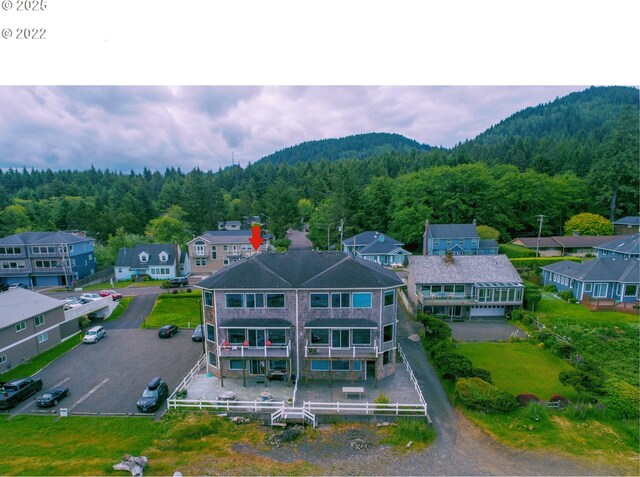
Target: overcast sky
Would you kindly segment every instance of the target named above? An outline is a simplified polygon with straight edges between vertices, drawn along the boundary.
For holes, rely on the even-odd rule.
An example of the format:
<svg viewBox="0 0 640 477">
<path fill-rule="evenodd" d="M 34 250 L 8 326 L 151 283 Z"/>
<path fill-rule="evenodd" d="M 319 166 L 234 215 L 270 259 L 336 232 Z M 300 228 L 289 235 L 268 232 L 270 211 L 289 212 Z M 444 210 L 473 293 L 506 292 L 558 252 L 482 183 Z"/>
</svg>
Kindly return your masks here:
<svg viewBox="0 0 640 477">
<path fill-rule="evenodd" d="M 442 87 L 430 86 L 331 87 L 327 86 L 277 87 L 214 86 L 210 87 L 14 87 L 0 87 L 0 168 L 87 169 L 92 165 L 99 169 L 138 171 L 145 167 L 160 171 L 173 166 L 188 172 L 197 166 L 204 170 L 214 170 L 229 165 L 232 159 L 244 166 L 278 150 L 307 141 L 372 132 L 398 133 L 425 144 L 448 147 L 475 136 L 521 109 L 550 101 L 574 91 L 584 90 L 585 86 Z"/>
</svg>

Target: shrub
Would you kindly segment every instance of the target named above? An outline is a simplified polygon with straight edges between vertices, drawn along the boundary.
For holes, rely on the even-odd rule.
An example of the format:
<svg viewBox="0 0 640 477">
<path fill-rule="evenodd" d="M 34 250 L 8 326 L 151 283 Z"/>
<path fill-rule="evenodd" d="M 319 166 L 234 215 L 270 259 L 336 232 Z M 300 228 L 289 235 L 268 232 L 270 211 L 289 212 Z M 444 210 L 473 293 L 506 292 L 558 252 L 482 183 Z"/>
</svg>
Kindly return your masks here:
<svg viewBox="0 0 640 477">
<path fill-rule="evenodd" d="M 389 398 L 387 398 L 385 394 L 381 393 L 373 400 L 374 403 L 379 404 L 389 404 L 390 402 Z"/>
<path fill-rule="evenodd" d="M 535 285 L 525 285 L 524 296 L 524 304 L 527 309 L 534 310 L 537 303 L 539 303 L 542 298 L 542 295 L 539 287 Z"/>
<path fill-rule="evenodd" d="M 595 404 L 581 401 L 575 404 L 567 406 L 565 410 L 566 415 L 572 419 L 581 420 L 602 419 L 604 412 L 604 406 L 601 404 Z"/>
<path fill-rule="evenodd" d="M 488 370 L 481 368 L 472 367 L 471 371 L 468 377 L 476 377 L 481 379 L 491 384 L 493 383 L 491 374 Z"/>
<path fill-rule="evenodd" d="M 512 410 L 518 407 L 518 403 L 514 396 L 496 387 L 477 377 L 462 378 L 457 381 L 455 388 L 455 396 L 458 401 L 466 407 L 473 410 L 484 411 L 506 412 Z"/>
<path fill-rule="evenodd" d="M 166 281 L 162 281 L 160 285 L 160 288 L 165 289 L 169 289 L 171 285 L 169 280 L 164 280 Z"/>
<path fill-rule="evenodd" d="M 557 394 L 553 394 L 549 399 L 548 402 L 560 402 L 562 406 L 566 406 L 570 403 L 569 399 L 562 395 Z"/>
<path fill-rule="evenodd" d="M 432 315 L 429 315 L 419 312 L 417 318 L 418 321 L 423 324 L 425 331 L 425 337 L 429 339 L 438 340 L 444 340 L 451 337 L 452 333 L 450 328 L 443 320 Z"/>
<path fill-rule="evenodd" d="M 556 341 L 552 347 L 552 351 L 561 357 L 565 359 L 571 358 L 569 357 L 576 351 L 573 345 L 567 342 L 561 341 Z"/>
<path fill-rule="evenodd" d="M 557 292 L 557 288 L 556 285 L 552 284 L 548 284 L 543 287 L 543 290 L 547 292 L 555 293 Z"/>
<path fill-rule="evenodd" d="M 603 382 L 602 378 L 593 373 L 585 371 L 581 369 L 575 369 L 577 370 L 563 371 L 559 373 L 559 381 L 566 386 L 573 386 L 578 393 L 602 394 L 603 390 Z"/>
<path fill-rule="evenodd" d="M 564 301 L 568 301 L 572 299 L 573 297 L 573 291 L 569 289 L 565 290 L 564 290 L 559 293 L 560 298 L 564 300 Z"/>
<path fill-rule="evenodd" d="M 637 420 L 640 416 L 640 389 L 622 380 L 608 380 L 605 384 L 605 394 L 604 403 L 608 412 L 619 418 Z"/>
<path fill-rule="evenodd" d="M 521 407 L 525 407 L 531 403 L 533 403 L 540 404 L 541 402 L 540 398 L 532 394 L 528 394 L 527 393 L 523 394 L 516 395 L 516 399 L 518 403 Z"/>
<path fill-rule="evenodd" d="M 452 380 L 456 380 L 457 378 L 470 376 L 473 368 L 471 360 L 463 355 L 451 352 L 446 352 L 438 355 L 435 361 L 444 378 Z"/>
<path fill-rule="evenodd" d="M 186 293 L 192 293 L 192 289 L 191 288 L 187 288 L 186 291 Z"/>
<path fill-rule="evenodd" d="M 441 354 L 453 352 L 453 343 L 449 340 L 444 340 L 442 341 L 431 342 L 432 344 L 428 349 L 435 362 L 439 358 Z"/>
<path fill-rule="evenodd" d="M 78 321 L 79 327 L 81 330 L 87 327 L 91 322 L 87 315 L 82 315 L 84 316 L 80 317 Z"/>
<path fill-rule="evenodd" d="M 535 251 L 527 248 L 523 246 L 508 244 L 500 244 L 498 248 L 500 254 L 505 254 L 509 259 L 535 257 Z"/>
<path fill-rule="evenodd" d="M 537 422 L 543 422 L 548 421 L 549 415 L 547 408 L 540 403 L 535 401 L 531 401 L 526 404 L 526 414 L 528 418 Z"/>
<path fill-rule="evenodd" d="M 175 296 L 176 295 L 178 294 L 178 290 L 177 289 L 173 289 L 172 292 Z"/>
</svg>

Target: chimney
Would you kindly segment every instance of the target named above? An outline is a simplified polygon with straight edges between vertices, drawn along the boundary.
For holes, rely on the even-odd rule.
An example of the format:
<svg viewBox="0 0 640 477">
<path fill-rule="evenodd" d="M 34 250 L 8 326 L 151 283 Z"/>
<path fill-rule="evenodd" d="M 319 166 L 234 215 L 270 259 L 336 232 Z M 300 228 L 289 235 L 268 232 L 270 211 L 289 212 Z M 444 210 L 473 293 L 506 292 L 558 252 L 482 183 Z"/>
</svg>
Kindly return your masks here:
<svg viewBox="0 0 640 477">
<path fill-rule="evenodd" d="M 475 227 L 477 224 L 475 217 L 472 222 Z"/>
<path fill-rule="evenodd" d="M 427 219 L 425 222 L 425 230 L 423 238 L 423 255 L 427 255 L 428 253 L 428 232 L 429 222 Z"/>
<path fill-rule="evenodd" d="M 175 266 L 175 277 L 179 277 L 180 275 L 180 260 L 179 249 L 177 241 L 174 241 L 174 246 Z"/>
<path fill-rule="evenodd" d="M 381 233 L 378 238 L 378 241 L 381 243 L 385 242 L 385 235 Z"/>
<path fill-rule="evenodd" d="M 445 255 L 444 259 L 446 263 L 452 263 L 453 261 L 453 254 L 451 250 L 447 250 L 445 253 Z"/>
</svg>

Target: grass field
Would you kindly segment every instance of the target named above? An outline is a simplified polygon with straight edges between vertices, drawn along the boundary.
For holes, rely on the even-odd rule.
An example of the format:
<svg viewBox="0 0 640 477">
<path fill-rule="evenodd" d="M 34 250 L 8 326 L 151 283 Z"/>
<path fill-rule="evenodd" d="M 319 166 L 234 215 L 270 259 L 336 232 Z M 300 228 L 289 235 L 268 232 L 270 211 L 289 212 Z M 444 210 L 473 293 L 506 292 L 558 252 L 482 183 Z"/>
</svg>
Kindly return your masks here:
<svg viewBox="0 0 640 477">
<path fill-rule="evenodd" d="M 593 312 L 586 308 L 578 304 L 572 304 L 558 298 L 551 293 L 543 292 L 543 297 L 536 307 L 536 312 L 543 322 L 550 323 L 557 319 L 573 320 L 596 325 L 616 325 L 626 323 L 640 323 L 640 316 L 631 314 L 608 311 Z"/>
<path fill-rule="evenodd" d="M 248 453 L 239 453 L 234 450 L 235 445 L 246 444 L 261 448 L 268 431 L 256 425 L 239 426 L 226 419 L 204 414 L 171 413 L 158 422 L 148 418 L 114 417 L 80 417 L 57 418 L 53 416 L 17 416 L 10 420 L 0 419 L 0 434 L 12 437 L 5 439 L 0 449 L 0 475 L 124 475 L 121 471 L 114 471 L 112 466 L 120 462 L 124 454 L 145 455 L 150 460 L 145 475 L 172 475 L 177 469 L 186 475 L 321 475 L 323 470 L 302 462 L 285 463 Z"/>
<path fill-rule="evenodd" d="M 562 385 L 557 378 L 560 371 L 573 369 L 570 365 L 548 351 L 528 343 L 515 342 L 513 343 L 459 343 L 457 351 L 470 359 L 474 366 L 486 369 L 491 372 L 494 384 L 498 387 L 515 395 L 526 393 L 533 394 L 546 401 L 550 396 L 557 393 L 576 400 L 577 394 L 573 388 Z"/>
<path fill-rule="evenodd" d="M 117 320 L 126 310 L 133 299 L 133 297 L 129 296 L 125 296 L 120 300 L 119 305 L 115 308 L 111 314 L 106 320 L 112 321 Z"/>
<path fill-rule="evenodd" d="M 200 323 L 200 313 L 199 308 L 201 305 L 202 296 L 200 292 L 182 293 L 174 294 L 170 293 L 160 294 L 157 299 L 151 313 L 145 320 L 144 328 L 158 328 L 166 324 L 175 324 L 181 328 L 185 328 L 189 327 L 194 328 Z"/>
<path fill-rule="evenodd" d="M 80 333 L 46 351 L 11 369 L 0 375 L 0 381 L 7 381 L 12 379 L 30 376 L 34 374 L 48 364 L 74 347 L 82 342 L 82 334 Z"/>
</svg>

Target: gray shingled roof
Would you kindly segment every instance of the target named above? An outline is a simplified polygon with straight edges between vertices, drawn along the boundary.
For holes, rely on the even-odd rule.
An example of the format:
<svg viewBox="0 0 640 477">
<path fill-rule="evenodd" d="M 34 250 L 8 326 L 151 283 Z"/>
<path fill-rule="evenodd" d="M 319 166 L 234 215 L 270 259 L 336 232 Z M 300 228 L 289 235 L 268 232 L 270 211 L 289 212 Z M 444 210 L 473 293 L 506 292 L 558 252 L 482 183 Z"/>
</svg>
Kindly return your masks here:
<svg viewBox="0 0 640 477">
<path fill-rule="evenodd" d="M 601 258 L 603 259 L 591 260 L 580 263 L 569 261 L 563 261 L 541 267 L 542 269 L 561 274 L 581 281 L 604 282 L 622 282 L 627 283 L 631 282 L 636 283 L 640 282 L 640 262 L 635 259 L 629 259 Z"/>
<path fill-rule="evenodd" d="M 121 248 L 116 259 L 115 266 L 120 267 L 143 268 L 151 266 L 173 266 L 175 263 L 174 244 L 141 244 L 131 248 Z M 145 252 L 149 255 L 148 262 L 141 262 L 139 257 L 142 252 Z M 168 259 L 164 262 L 160 261 L 159 254 L 164 251 L 168 254 Z"/>
<path fill-rule="evenodd" d="M 636 255 L 640 255 L 640 232 L 632 235 L 625 235 L 613 240 L 601 244 L 595 248 L 602 250 L 614 251 L 615 252 Z"/>
<path fill-rule="evenodd" d="M 253 232 L 249 229 L 242 229 L 240 230 L 205 231 L 203 234 L 188 242 L 191 243 L 199 239 L 204 239 L 213 244 L 245 243 L 250 244 L 249 239 Z M 261 234 L 264 239 L 266 234 Z"/>
<path fill-rule="evenodd" d="M 381 235 L 385 236 L 384 237 L 384 243 L 392 243 L 399 246 L 404 245 L 404 243 L 385 234 L 383 234 L 377 231 L 365 231 L 355 236 L 355 240 L 356 246 L 363 246 L 371 244 L 374 242 L 378 242 Z M 344 239 L 342 243 L 347 246 L 353 246 L 354 242 L 354 236 L 353 236 L 346 239 Z"/>
<path fill-rule="evenodd" d="M 409 267 L 414 275 L 416 284 L 439 283 L 476 283 L 480 282 L 521 283 L 522 280 L 508 258 L 504 255 L 475 255 L 467 256 L 460 255 L 452 257 L 452 262 L 447 262 L 445 256 L 409 256 Z"/>
<path fill-rule="evenodd" d="M 498 244 L 496 240 L 492 239 L 480 239 L 479 242 L 479 247 L 480 249 L 493 248 L 498 248 Z"/>
<path fill-rule="evenodd" d="M 54 309 L 63 307 L 63 302 L 45 295 L 20 288 L 8 290 L 4 292 L 0 292 L 0 329 L 13 325 L 25 319 L 30 318 Z"/>
<path fill-rule="evenodd" d="M 38 245 L 59 244 L 61 243 L 70 244 L 89 241 L 93 241 L 94 239 L 90 237 L 79 236 L 66 232 L 61 232 L 24 232 L 8 236 L 0 239 L 0 244 L 7 245 L 14 245 L 18 244 L 23 245 Z"/>
<path fill-rule="evenodd" d="M 433 239 L 451 239 L 474 238 L 479 238 L 475 224 L 429 224 L 429 230 Z"/>
<path fill-rule="evenodd" d="M 625 236 L 581 236 L 579 235 L 575 236 L 563 236 L 541 237 L 540 240 L 540 248 L 583 248 L 594 247 Z M 518 240 L 528 248 L 535 249 L 537 245 L 537 237 L 518 237 L 511 242 Z"/>
<path fill-rule="evenodd" d="M 633 225 L 640 226 L 640 216 L 626 216 L 613 222 L 614 225 Z"/>
<path fill-rule="evenodd" d="M 402 282 L 394 272 L 385 269 L 377 264 L 340 252 L 295 251 L 287 253 L 266 253 L 255 255 L 244 261 L 236 263 L 222 269 L 200 282 L 199 287 L 207 289 L 334 289 L 385 288 L 402 286 Z"/>
</svg>

